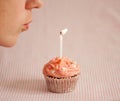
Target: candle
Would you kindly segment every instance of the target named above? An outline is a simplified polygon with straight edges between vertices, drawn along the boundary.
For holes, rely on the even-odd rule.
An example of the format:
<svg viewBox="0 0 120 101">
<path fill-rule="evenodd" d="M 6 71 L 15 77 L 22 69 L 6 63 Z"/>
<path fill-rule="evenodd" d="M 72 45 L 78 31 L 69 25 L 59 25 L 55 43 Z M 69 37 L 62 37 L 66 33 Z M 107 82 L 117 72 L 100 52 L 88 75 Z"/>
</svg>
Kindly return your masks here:
<svg viewBox="0 0 120 101">
<path fill-rule="evenodd" d="M 67 33 L 68 29 L 63 29 L 65 30 L 60 31 L 60 58 L 62 58 L 63 50 L 63 36 Z"/>
</svg>

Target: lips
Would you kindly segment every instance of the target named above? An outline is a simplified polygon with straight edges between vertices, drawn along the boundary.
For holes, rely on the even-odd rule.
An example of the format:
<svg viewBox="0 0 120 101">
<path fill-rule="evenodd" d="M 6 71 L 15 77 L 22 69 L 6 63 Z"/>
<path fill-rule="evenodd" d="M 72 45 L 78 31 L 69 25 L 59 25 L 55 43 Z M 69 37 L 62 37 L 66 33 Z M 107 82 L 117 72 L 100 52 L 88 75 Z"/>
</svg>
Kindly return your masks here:
<svg viewBox="0 0 120 101">
<path fill-rule="evenodd" d="M 24 24 L 25 29 L 29 29 L 29 24 Z"/>
<path fill-rule="evenodd" d="M 25 30 L 29 29 L 29 24 L 33 21 L 29 21 L 29 22 L 23 25 Z"/>
</svg>

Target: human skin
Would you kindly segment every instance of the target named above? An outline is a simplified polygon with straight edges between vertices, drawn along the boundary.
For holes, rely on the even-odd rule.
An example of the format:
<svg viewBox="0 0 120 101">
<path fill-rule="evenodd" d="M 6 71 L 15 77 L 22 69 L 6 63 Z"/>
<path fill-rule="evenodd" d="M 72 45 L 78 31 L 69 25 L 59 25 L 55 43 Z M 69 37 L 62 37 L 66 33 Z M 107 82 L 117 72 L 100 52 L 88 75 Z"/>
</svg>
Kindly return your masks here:
<svg viewBox="0 0 120 101">
<path fill-rule="evenodd" d="M 32 21 L 32 9 L 36 8 L 40 8 L 42 5 L 42 1 L 38 0 L 0 0 L 0 46 L 9 47 L 11 47 L 15 45 L 19 36 L 20 33 L 24 31 L 28 30 L 29 26 L 29 25 Z"/>
</svg>

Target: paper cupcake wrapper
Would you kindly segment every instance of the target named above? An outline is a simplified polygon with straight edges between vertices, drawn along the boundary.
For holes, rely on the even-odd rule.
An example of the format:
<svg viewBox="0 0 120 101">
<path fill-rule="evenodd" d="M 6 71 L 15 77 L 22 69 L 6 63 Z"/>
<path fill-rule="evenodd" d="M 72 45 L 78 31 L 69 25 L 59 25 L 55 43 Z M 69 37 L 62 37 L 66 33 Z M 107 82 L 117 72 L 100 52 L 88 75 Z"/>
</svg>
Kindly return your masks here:
<svg viewBox="0 0 120 101">
<path fill-rule="evenodd" d="M 57 93 L 61 93 L 70 92 L 74 90 L 76 85 L 79 78 L 79 75 L 73 76 L 74 77 L 64 78 L 57 78 L 46 76 L 44 74 L 44 76 L 46 80 L 47 87 L 49 91 Z"/>
</svg>

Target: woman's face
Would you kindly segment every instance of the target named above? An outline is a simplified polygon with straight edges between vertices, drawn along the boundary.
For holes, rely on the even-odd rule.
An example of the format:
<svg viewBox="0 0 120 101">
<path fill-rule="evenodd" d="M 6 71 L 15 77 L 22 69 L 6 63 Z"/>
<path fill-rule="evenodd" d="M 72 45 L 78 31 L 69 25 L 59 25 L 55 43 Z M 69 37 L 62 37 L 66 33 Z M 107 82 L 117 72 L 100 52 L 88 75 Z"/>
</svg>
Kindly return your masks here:
<svg viewBox="0 0 120 101">
<path fill-rule="evenodd" d="M 0 45 L 3 46 L 10 47 L 15 45 L 13 44 L 15 44 L 20 33 L 27 30 L 29 27 L 29 23 L 31 23 L 32 19 L 32 9 L 35 8 L 40 8 L 42 6 L 42 2 L 39 0 L 0 0 Z"/>
</svg>

